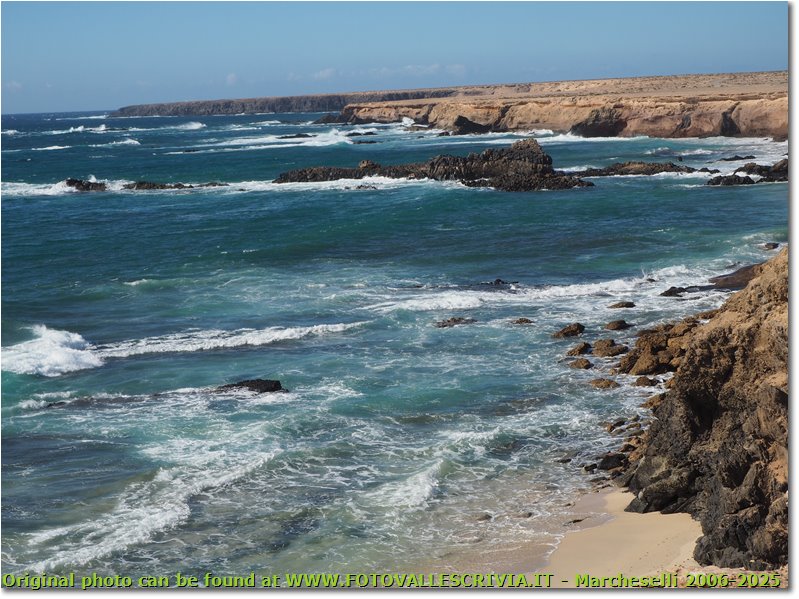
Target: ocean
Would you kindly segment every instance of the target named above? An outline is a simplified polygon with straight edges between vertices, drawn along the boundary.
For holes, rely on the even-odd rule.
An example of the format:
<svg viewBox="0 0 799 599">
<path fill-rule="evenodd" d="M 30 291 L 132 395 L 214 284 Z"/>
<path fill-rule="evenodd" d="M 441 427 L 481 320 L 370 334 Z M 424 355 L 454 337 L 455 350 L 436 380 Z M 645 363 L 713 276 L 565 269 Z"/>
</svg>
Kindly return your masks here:
<svg viewBox="0 0 799 599">
<path fill-rule="evenodd" d="M 547 553 L 565 533 L 568 508 L 593 483 L 580 467 L 620 444 L 601 423 L 649 412 L 639 406 L 654 390 L 630 386 L 633 377 L 616 376 L 620 389 L 594 390 L 587 381 L 607 373 L 616 359 L 594 359 L 594 370 L 569 369 L 564 353 L 577 341 L 551 338 L 554 332 L 573 321 L 586 325 L 585 340 L 608 336 L 630 345 L 642 328 L 719 306 L 729 294 L 713 288 L 676 298 L 659 296 L 670 286 L 704 285 L 708 278 L 772 256 L 761 244 L 788 240 L 788 186 L 784 183 L 706 188 L 706 173 L 594 178 L 595 187 L 524 193 L 468 188 L 458 183 L 382 179 L 277 185 L 270 182 L 282 171 L 316 165 L 356 166 L 363 158 L 386 164 L 422 161 L 443 153 L 464 155 L 535 136 L 558 169 L 573 170 L 631 160 L 673 161 L 730 172 L 747 161 L 721 161 L 739 154 L 770 165 L 787 155 L 788 143 L 761 139 L 584 138 L 545 131 L 448 137 L 402 124 L 314 125 L 317 114 L 270 114 L 202 117 L 118 118 L 97 112 L 2 116 L 2 572 L 235 575 L 287 572 L 371 572 L 453 568 L 466 554 L 477 571 L 508 571 L 502 552 L 534 546 Z M 245 390 L 216 390 L 221 385 L 251 378 L 279 379 L 288 392 L 259 394 Z M 123 190 L 123 185 L 137 180 L 192 184 L 223 181 L 224 187 L 143 191 Z M 107 182 L 108 191 L 80 193 L 64 185 L 68 177 Z M 473 324 L 437 329 L 435 322 L 453 317 L 474 318 Z M 605 324 L 622 317 L 636 326 L 626 331 L 602 331 Z M 617 301 L 634 301 L 632 309 L 609 309 Z"/>
</svg>

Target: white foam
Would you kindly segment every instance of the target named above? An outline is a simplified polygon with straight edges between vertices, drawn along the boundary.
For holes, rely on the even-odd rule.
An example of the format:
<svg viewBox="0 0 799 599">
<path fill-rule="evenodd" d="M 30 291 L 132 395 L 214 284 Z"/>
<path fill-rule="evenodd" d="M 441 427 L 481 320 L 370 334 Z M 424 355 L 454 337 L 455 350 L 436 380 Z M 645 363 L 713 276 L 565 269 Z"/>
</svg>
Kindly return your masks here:
<svg viewBox="0 0 799 599">
<path fill-rule="evenodd" d="M 52 146 L 43 147 L 37 148 L 31 148 L 32 151 L 48 151 L 59 150 L 68 149 L 72 147 L 73 146 L 62 146 L 54 145 Z"/>
<path fill-rule="evenodd" d="M 100 367 L 110 358 L 120 358 L 155 353 L 177 353 L 252 346 L 261 346 L 288 340 L 298 340 L 306 337 L 337 333 L 361 326 L 364 322 L 342 324 L 316 325 L 304 327 L 271 327 L 263 329 L 215 330 L 200 330 L 119 342 L 103 345 L 91 345 L 81 335 L 72 332 L 50 329 L 43 325 L 33 326 L 34 339 L 3 348 L 2 355 L 2 370 L 22 374 L 31 374 L 51 377 L 74 371 Z"/>
<path fill-rule="evenodd" d="M 2 370 L 19 374 L 32 374 L 52 377 L 74 371 L 102 366 L 103 359 L 91 351 L 90 346 L 81 335 L 67 331 L 50 329 L 43 325 L 37 325 L 32 328 L 36 338 L 2 349 Z"/>
<path fill-rule="evenodd" d="M 282 124 L 281 121 L 275 120 L 267 120 L 263 121 L 260 121 L 252 123 L 253 125 L 260 126 L 267 126 L 278 125 Z"/>
<path fill-rule="evenodd" d="M 179 333 L 127 341 L 95 347 L 94 351 L 104 358 L 120 358 L 153 353 L 205 351 L 209 350 L 250 346 L 261 346 L 287 340 L 294 340 L 306 337 L 342 332 L 364 324 L 363 322 L 343 324 L 317 325 L 303 327 L 270 327 L 263 329 L 242 329 L 230 331 L 213 329 Z"/>
<path fill-rule="evenodd" d="M 444 461 L 440 459 L 429 466 L 403 479 L 382 485 L 372 492 L 366 496 L 381 507 L 420 507 L 426 505 L 439 486 L 438 477 Z"/>
<path fill-rule="evenodd" d="M 67 186 L 64 181 L 53 184 L 35 184 L 19 182 L 11 182 L 3 181 L 0 185 L 3 195 L 20 196 L 24 197 L 29 196 L 51 196 L 62 195 L 70 193 L 76 193 L 76 190 Z"/>
<path fill-rule="evenodd" d="M 125 138 L 118 141 L 111 142 L 104 144 L 93 144 L 89 146 L 94 148 L 103 147 L 114 146 L 129 145 L 133 145 L 137 146 L 141 145 L 140 142 L 132 138 Z"/>
<path fill-rule="evenodd" d="M 198 130 L 206 127 L 206 125 L 200 122 L 193 121 L 179 125 L 174 126 L 175 129 L 184 130 Z"/>
<path fill-rule="evenodd" d="M 4 135 L 16 135 L 20 133 L 18 130 L 13 129 L 9 129 L 7 130 L 2 130 L 1 134 L 2 133 Z"/>
</svg>

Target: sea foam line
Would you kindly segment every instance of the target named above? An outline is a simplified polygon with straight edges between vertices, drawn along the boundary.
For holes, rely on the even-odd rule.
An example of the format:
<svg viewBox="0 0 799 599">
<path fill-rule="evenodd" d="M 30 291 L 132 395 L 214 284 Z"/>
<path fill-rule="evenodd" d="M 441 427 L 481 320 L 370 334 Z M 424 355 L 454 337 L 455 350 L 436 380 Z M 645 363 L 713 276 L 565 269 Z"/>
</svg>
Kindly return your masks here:
<svg viewBox="0 0 799 599">
<path fill-rule="evenodd" d="M 28 374 L 52 377 L 75 371 L 100 367 L 110 358 L 120 358 L 157 353 L 178 353 L 253 346 L 262 346 L 279 342 L 342 332 L 365 324 L 365 322 L 325 324 L 302 327 L 270 327 L 262 329 L 241 329 L 230 331 L 212 329 L 178 333 L 101 345 L 94 345 L 88 342 L 78 333 L 47 328 L 44 324 L 32 327 L 35 338 L 3 348 L 2 370 L 19 374 Z"/>
</svg>

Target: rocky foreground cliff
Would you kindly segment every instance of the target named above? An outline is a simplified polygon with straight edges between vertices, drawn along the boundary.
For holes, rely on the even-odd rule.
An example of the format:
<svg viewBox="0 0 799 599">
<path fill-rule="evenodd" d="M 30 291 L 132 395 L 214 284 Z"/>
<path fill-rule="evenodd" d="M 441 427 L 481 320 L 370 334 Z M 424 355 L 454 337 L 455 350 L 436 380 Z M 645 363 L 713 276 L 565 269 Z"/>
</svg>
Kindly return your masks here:
<svg viewBox="0 0 799 599">
<path fill-rule="evenodd" d="M 640 447 L 630 456 L 632 464 L 624 479 L 636 496 L 627 511 L 689 512 L 701 522 L 703 533 L 693 554 L 699 563 L 751 569 L 767 569 L 787 564 L 788 549 L 788 249 L 755 270 L 756 277 L 712 314 L 700 315 L 710 319 L 703 323 L 694 318 L 641 335 L 635 349 L 622 360 L 620 371 L 634 374 L 664 372 L 676 365 L 676 372 L 666 393 L 649 401 L 655 418 Z"/>
</svg>

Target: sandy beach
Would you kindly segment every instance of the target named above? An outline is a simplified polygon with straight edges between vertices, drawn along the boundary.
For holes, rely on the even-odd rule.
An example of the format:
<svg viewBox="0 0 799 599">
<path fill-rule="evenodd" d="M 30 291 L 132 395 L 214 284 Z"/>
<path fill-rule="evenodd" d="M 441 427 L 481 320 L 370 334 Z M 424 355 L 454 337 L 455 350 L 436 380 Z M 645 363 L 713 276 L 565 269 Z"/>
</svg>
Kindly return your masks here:
<svg viewBox="0 0 799 599">
<path fill-rule="evenodd" d="M 625 512 L 624 509 L 633 497 L 628 491 L 612 490 L 583 496 L 574 508 L 578 513 L 584 510 L 587 515 L 604 510 L 611 519 L 603 522 L 591 517 L 584 521 L 585 526 L 565 536 L 542 571 L 553 574 L 551 586 L 561 588 L 575 588 L 576 576 L 587 574 L 596 577 L 616 576 L 620 573 L 629 577 L 655 576 L 665 572 L 676 572 L 680 570 L 699 570 L 699 565 L 691 558 L 697 537 L 701 537 L 701 525 L 687 514 L 683 513 L 664 515 L 659 513 L 639 514 Z"/>
</svg>

